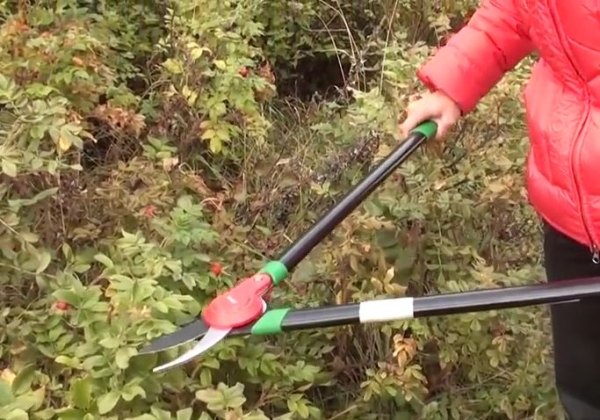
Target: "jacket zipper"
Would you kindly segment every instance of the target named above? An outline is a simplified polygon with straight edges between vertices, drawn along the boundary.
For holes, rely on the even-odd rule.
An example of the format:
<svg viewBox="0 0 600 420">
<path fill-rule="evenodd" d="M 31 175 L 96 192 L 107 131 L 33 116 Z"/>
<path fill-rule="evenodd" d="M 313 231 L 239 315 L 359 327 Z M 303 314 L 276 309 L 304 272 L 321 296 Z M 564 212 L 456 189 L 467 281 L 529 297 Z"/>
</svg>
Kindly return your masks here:
<svg viewBox="0 0 600 420">
<path fill-rule="evenodd" d="M 576 140 L 571 151 L 571 169 L 574 182 L 575 182 L 577 198 L 581 213 L 581 217 L 584 228 L 591 244 L 590 249 L 592 256 L 592 262 L 597 265 L 600 264 L 600 251 L 594 239 L 586 221 L 583 206 L 583 202 L 581 198 L 579 181 L 578 179 L 575 161 L 580 159 L 581 147 L 576 149 L 580 142 Z M 576 139 L 578 140 L 589 115 L 589 107 L 586 103 L 586 112 L 582 122 L 577 133 Z"/>
<path fill-rule="evenodd" d="M 573 180 L 575 184 L 575 190 L 581 214 L 581 220 L 585 231 L 591 244 L 590 249 L 592 256 L 592 262 L 597 265 L 600 264 L 600 251 L 598 247 L 586 220 L 583 203 L 580 192 L 580 188 L 575 161 L 580 159 L 581 149 L 577 147 L 581 141 L 580 136 L 589 117 L 590 108 L 589 99 L 589 93 L 583 77 L 578 70 L 569 53 L 567 48 L 564 44 L 561 32 L 556 21 L 554 8 L 549 5 L 555 6 L 553 0 L 548 1 L 549 10 L 553 23 L 554 29 L 565 56 L 574 72 L 576 73 L 583 85 L 585 93 L 585 113 L 578 128 L 574 143 L 571 148 L 571 169 Z"/>
</svg>

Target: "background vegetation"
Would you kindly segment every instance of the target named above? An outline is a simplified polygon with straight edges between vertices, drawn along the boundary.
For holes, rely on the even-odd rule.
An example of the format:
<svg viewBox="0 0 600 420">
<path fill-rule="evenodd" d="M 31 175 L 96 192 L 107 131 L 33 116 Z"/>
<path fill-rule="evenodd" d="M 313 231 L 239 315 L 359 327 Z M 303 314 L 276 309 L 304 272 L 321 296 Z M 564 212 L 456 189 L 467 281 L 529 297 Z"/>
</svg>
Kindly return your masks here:
<svg viewBox="0 0 600 420">
<path fill-rule="evenodd" d="M 272 339 L 230 339 L 202 359 L 163 374 L 150 373 L 155 364 L 173 358 L 179 350 L 149 357 L 134 357 L 142 344 L 195 317 L 212 297 L 275 256 L 397 143 L 396 122 L 411 94 L 420 90 L 414 71 L 474 11 L 477 1 L 373 0 L 332 1 L 194 0 L 159 2 L 140 0 L 1 0 L 0 5 L 0 347 L 0 419 L 128 420 L 397 419 L 560 419 L 552 386 L 545 307 L 429 319 L 393 325 L 295 333 Z M 527 144 L 519 95 L 530 65 L 527 60 L 501 82 L 444 144 L 433 144 L 421 151 L 311 255 L 273 296 L 273 306 L 350 302 L 382 295 L 422 294 L 521 284 L 541 279 L 538 223 L 527 202 L 522 177 Z"/>
</svg>

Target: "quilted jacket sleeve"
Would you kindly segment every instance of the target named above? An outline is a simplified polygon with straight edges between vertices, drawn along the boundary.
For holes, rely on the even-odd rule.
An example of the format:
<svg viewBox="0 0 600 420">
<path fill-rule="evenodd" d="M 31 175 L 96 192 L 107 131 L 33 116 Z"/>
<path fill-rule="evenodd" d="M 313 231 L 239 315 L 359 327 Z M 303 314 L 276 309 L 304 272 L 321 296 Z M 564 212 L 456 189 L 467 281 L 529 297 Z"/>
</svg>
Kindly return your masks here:
<svg viewBox="0 0 600 420">
<path fill-rule="evenodd" d="M 526 14 L 517 10 L 516 0 L 484 0 L 482 5 L 473 15 L 468 24 L 457 33 L 418 71 L 417 76 L 429 89 L 442 91 L 457 103 L 464 115 L 473 110 L 480 99 L 484 96 L 498 83 L 505 73 L 513 68 L 534 49 L 533 45 L 529 37 L 527 24 L 519 16 Z"/>
</svg>

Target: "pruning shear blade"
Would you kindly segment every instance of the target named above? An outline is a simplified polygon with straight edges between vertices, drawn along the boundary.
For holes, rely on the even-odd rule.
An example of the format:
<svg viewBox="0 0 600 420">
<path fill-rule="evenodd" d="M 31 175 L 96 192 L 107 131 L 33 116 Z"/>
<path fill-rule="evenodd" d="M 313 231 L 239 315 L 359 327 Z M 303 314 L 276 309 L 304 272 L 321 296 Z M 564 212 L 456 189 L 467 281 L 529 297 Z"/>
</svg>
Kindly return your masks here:
<svg viewBox="0 0 600 420">
<path fill-rule="evenodd" d="M 230 333 L 231 329 L 222 330 L 218 329 L 210 328 L 200 342 L 199 342 L 189 351 L 168 363 L 161 365 L 153 369 L 153 372 L 158 372 L 173 368 L 184 364 L 205 352 L 217 344 L 222 340 Z"/>
<path fill-rule="evenodd" d="M 141 353 L 148 353 L 155 352 L 178 346 L 200 337 L 203 338 L 193 348 L 172 361 L 154 368 L 153 372 L 158 372 L 167 370 L 182 365 L 199 356 L 217 344 L 228 336 L 234 329 L 230 328 L 221 329 L 212 327 L 208 328 L 204 320 L 199 320 L 168 336 L 164 337 L 164 341 L 160 339 L 141 351 Z M 267 309 L 267 303 L 261 298 L 262 313 L 264 314 Z M 236 331 L 240 331 L 239 327 Z"/>
<path fill-rule="evenodd" d="M 148 354 L 159 352 L 185 344 L 191 341 L 196 340 L 204 336 L 207 332 L 209 328 L 204 321 L 200 319 L 184 326 L 180 329 L 174 332 L 162 336 L 153 341 L 139 351 L 139 355 Z"/>
</svg>

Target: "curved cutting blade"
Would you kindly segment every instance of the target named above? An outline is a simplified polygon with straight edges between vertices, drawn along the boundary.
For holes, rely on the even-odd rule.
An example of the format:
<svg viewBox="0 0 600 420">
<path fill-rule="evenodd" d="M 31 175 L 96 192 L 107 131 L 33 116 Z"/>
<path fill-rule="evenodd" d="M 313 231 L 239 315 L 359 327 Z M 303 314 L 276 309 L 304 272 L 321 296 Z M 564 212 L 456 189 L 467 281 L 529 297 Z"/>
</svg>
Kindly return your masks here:
<svg viewBox="0 0 600 420">
<path fill-rule="evenodd" d="M 231 329 L 222 330 L 218 329 L 210 328 L 206 334 L 199 343 L 196 344 L 192 349 L 170 362 L 152 369 L 154 373 L 167 370 L 184 364 L 205 352 L 223 340 L 229 333 Z"/>
<path fill-rule="evenodd" d="M 140 351 L 139 354 L 144 354 L 157 352 L 181 345 L 202 336 L 202 338 L 192 349 L 170 362 L 153 369 L 153 372 L 161 372 L 184 364 L 205 352 L 216 345 L 231 333 L 238 334 L 245 334 L 250 333 L 249 326 L 233 329 L 224 329 L 208 328 L 203 320 L 198 320 L 184 327 L 180 330 L 162 337 L 161 337 Z M 263 314 L 266 312 L 267 308 L 266 302 L 262 300 Z"/>
</svg>

